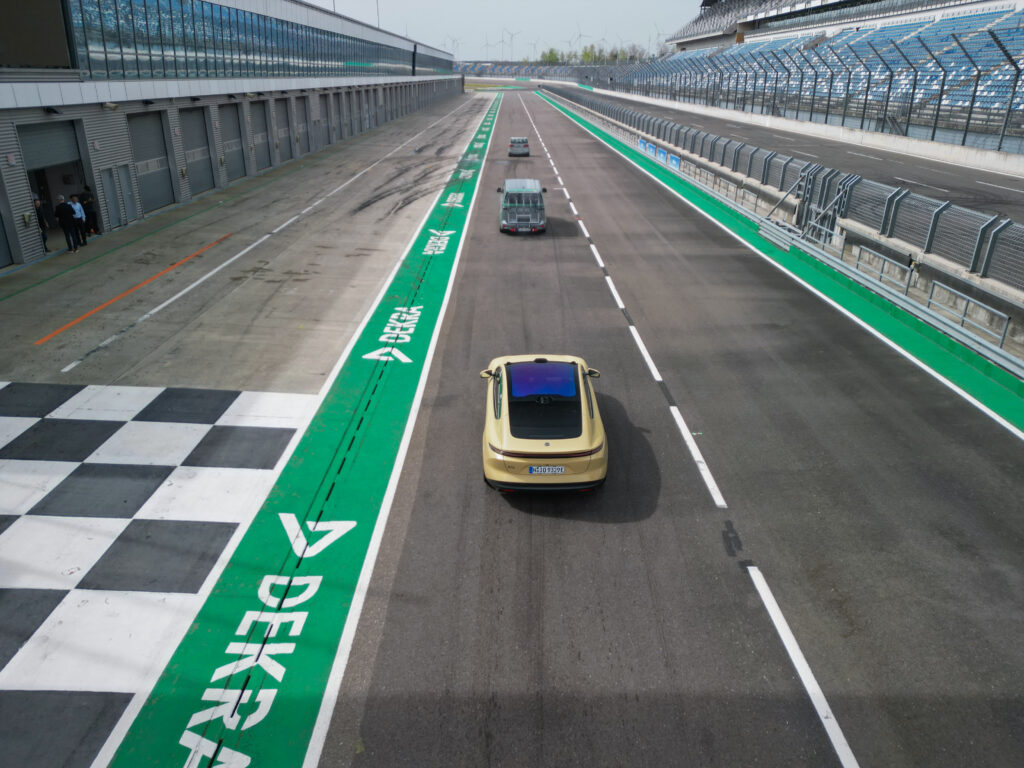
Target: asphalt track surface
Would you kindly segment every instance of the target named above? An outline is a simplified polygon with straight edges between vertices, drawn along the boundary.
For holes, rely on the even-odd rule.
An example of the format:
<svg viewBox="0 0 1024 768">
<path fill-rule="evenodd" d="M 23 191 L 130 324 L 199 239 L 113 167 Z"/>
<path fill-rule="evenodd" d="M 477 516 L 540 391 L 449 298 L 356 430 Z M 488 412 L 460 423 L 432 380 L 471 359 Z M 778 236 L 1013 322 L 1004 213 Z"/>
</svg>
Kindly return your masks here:
<svg viewBox="0 0 1024 768">
<path fill-rule="evenodd" d="M 864 766 L 1024 765 L 1024 608 L 1024 521 L 1020 513 L 1024 443 L 618 157 L 533 94 L 507 92 L 427 387 L 320 765 L 830 766 L 842 764 L 750 575 L 753 564 L 769 586 L 857 761 Z M 91 242 L 84 261 L 57 257 L 4 279 L 2 377 L 14 381 L 235 388 L 300 393 L 317 392 L 484 110 L 453 101 L 405 118 L 303 160 Z M 496 493 L 483 485 L 480 458 L 485 386 L 476 374 L 497 354 L 546 351 L 580 353 L 603 375 L 595 384 L 610 443 L 609 480 L 598 492 L 552 496 Z M 548 188 L 549 233 L 538 237 L 499 235 L 496 188 L 511 176 L 536 177 Z M 36 340 L 227 234 L 230 238 L 40 346 Z M 727 505 L 717 506 L 668 409 L 676 403 Z M 215 273 L 154 320 L 132 323 L 259 240 L 254 250 Z M 619 309 L 562 188 L 567 190 L 627 310 Z M 503 136 L 530 135 L 534 157 L 507 159 Z M 34 720 L 48 742 L 77 738 L 41 716 Z M 665 382 L 656 382 L 628 327 L 631 321 Z M 329 208 L 305 212 L 325 192 L 350 181 Z M 395 147 L 440 119 L 429 133 L 390 156 Z M 527 108 L 563 180 L 545 158 Z"/>
<path fill-rule="evenodd" d="M 548 188 L 549 232 L 539 237 L 499 235 L 496 200 L 477 206 L 415 431 L 320 764 L 324 766 L 479 765 L 699 765 L 822 766 L 846 764 L 902 766 L 1018 765 L 1024 762 L 1024 609 L 1024 522 L 1020 515 L 1024 446 L 1018 439 L 626 163 L 532 94 L 507 93 L 481 185 L 486 193 L 510 177 L 536 177 Z M 603 374 L 596 387 L 611 446 L 608 482 L 599 492 L 566 495 L 498 494 L 482 483 L 479 444 L 486 386 L 476 375 L 494 355 L 525 352 L 578 353 Z M 764 576 L 850 747 L 843 764 L 751 579 L 751 564 Z M 527 108 L 665 386 L 655 382 L 532 128 Z M 668 410 L 677 404 L 728 506 L 717 506 Z M 526 160 L 506 158 L 502 135 L 530 135 L 534 155 Z"/>
<path fill-rule="evenodd" d="M 909 190 L 916 194 L 979 211 L 1011 218 L 1024 223 L 1024 178 L 1015 175 L 1001 174 L 915 156 L 898 150 L 888 151 L 843 141 L 825 139 L 802 133 L 795 127 L 791 130 L 764 127 L 748 122 L 752 114 L 736 111 L 734 117 L 720 117 L 686 111 L 687 103 L 680 103 L 680 109 L 610 96 L 604 93 L 586 93 L 636 110 L 717 135 L 754 145 L 805 161 L 819 163 L 846 173 L 856 173 L 869 180 Z M 552 87 L 575 88 L 571 84 L 552 83 Z M 901 137 L 895 136 L 891 139 L 897 145 Z"/>
</svg>

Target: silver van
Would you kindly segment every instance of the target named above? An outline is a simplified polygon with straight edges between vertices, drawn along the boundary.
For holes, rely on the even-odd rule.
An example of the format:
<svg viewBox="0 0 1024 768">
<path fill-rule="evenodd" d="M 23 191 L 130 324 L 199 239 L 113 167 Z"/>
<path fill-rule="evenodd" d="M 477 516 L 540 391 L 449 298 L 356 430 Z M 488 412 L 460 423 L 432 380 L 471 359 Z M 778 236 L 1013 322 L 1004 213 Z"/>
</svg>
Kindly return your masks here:
<svg viewBox="0 0 1024 768">
<path fill-rule="evenodd" d="M 539 181 L 535 179 L 506 179 L 504 188 L 498 188 L 498 192 L 501 196 L 499 218 L 500 231 L 513 233 L 521 232 L 543 233 L 546 228 L 546 216 L 543 194 L 547 192 L 546 188 L 542 188 Z"/>
</svg>

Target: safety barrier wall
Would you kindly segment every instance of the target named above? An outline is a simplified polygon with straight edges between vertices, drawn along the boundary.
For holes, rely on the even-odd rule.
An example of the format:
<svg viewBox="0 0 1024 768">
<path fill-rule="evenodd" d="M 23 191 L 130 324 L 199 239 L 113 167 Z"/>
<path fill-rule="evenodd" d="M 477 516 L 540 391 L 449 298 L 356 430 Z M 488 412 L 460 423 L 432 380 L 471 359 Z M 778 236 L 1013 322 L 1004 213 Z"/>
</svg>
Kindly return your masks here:
<svg viewBox="0 0 1024 768">
<path fill-rule="evenodd" d="M 1002 350 L 1009 340 L 1015 360 L 1024 356 L 1024 303 L 1008 301 L 1014 318 L 990 304 L 1008 307 L 1004 290 L 987 302 L 951 288 L 936 298 L 931 283 L 946 288 L 937 278 L 919 275 L 920 263 L 913 257 L 933 252 L 976 274 L 976 286 L 983 277 L 1024 293 L 1024 226 L 848 174 L 676 124 L 653 120 L 650 116 L 579 89 L 548 87 L 544 91 L 607 121 L 613 134 L 719 195 L 767 221 L 765 232 L 778 234 L 787 241 L 801 240 L 841 261 L 847 255 L 883 276 L 876 278 L 884 284 L 897 261 L 844 241 L 851 226 L 869 241 L 903 255 L 902 268 L 914 274 L 917 296 L 909 296 L 934 315 L 928 304 L 949 300 L 943 316 L 957 315 L 961 327 Z M 660 138 L 668 149 L 651 140 Z M 992 324 L 1000 326 L 993 335 Z"/>
</svg>

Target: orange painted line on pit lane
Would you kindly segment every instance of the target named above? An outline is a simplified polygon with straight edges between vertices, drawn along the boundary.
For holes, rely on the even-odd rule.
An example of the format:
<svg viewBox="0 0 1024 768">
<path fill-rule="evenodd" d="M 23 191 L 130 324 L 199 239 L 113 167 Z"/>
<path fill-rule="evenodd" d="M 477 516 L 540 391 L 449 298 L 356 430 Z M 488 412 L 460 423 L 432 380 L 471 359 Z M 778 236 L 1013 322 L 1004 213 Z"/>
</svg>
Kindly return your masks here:
<svg viewBox="0 0 1024 768">
<path fill-rule="evenodd" d="M 142 282 L 98 306 L 47 335 L 34 342 L 35 345 L 41 345 L 91 316 L 106 308 L 199 255 L 230 237 L 234 233 L 228 233 Z"/>
</svg>

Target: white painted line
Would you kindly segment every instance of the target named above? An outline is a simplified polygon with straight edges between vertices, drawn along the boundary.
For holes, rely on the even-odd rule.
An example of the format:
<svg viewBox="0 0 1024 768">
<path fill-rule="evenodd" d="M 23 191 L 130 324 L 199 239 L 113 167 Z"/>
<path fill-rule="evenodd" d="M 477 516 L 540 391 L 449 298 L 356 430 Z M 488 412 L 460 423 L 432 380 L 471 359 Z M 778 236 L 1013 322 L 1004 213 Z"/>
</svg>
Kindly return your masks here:
<svg viewBox="0 0 1024 768">
<path fill-rule="evenodd" d="M 578 216 L 578 212 L 574 204 L 575 203 L 570 202 L 570 208 L 574 216 Z"/>
<path fill-rule="evenodd" d="M 888 338 L 879 331 L 844 307 L 788 270 L 708 213 L 702 210 L 683 195 L 641 166 L 630 157 L 612 146 L 604 144 L 613 152 L 657 183 L 744 246 L 763 259 L 770 265 L 795 282 L 872 335 L 997 423 L 1019 439 L 1024 441 L 1024 431 L 1012 424 L 968 393 Z M 548 105 L 571 123 L 590 135 L 597 137 L 556 107 Z"/>
<path fill-rule="evenodd" d="M 559 175 L 558 171 L 554 164 L 552 162 L 552 167 L 553 173 L 557 176 Z"/>
<path fill-rule="evenodd" d="M 559 176 L 557 176 L 557 181 L 560 186 L 564 184 L 564 183 L 561 177 Z"/>
<path fill-rule="evenodd" d="M 578 219 L 578 223 L 585 237 L 590 238 L 590 234 L 587 229 L 582 219 Z"/>
<path fill-rule="evenodd" d="M 799 155 L 816 159 L 819 159 L 819 156 L 815 154 L 800 151 L 796 150 L 792 150 L 793 154 Z"/>
<path fill-rule="evenodd" d="M 270 234 L 266 234 L 255 241 L 232 257 L 187 286 L 176 294 L 142 316 L 135 323 L 136 325 L 152 317 L 185 295 L 217 273 L 270 238 Z"/>
<path fill-rule="evenodd" d="M 1020 193 L 1024 193 L 1024 190 L 1004 186 L 982 181 L 978 180 L 977 183 L 983 185 L 997 188 L 1009 191 Z"/>
<path fill-rule="evenodd" d="M 462 236 L 455 254 L 446 291 L 440 309 L 409 415 L 386 491 L 355 590 L 318 714 L 303 763 L 303 768 L 315 768 L 319 763 L 354 640 L 357 627 L 385 530 L 418 414 L 449 301 L 453 290 L 463 247 L 468 238 L 469 226 L 479 195 L 475 193 L 467 214 Z M 346 357 L 384 294 L 384 290 L 350 341 Z M 426 221 L 426 216 L 406 249 L 410 249 Z M 482 176 L 487 159 L 486 148 L 478 177 Z M 436 204 L 436 200 L 428 210 L 428 216 Z M 475 139 L 479 126 L 469 141 Z M 343 360 L 335 367 L 340 371 Z M 494 134 L 493 130 L 488 140 L 489 145 Z M 383 290 L 390 284 L 390 277 Z"/>
<path fill-rule="evenodd" d="M 861 153 L 850 150 L 846 150 L 846 153 L 852 155 L 874 160 L 882 162 L 890 162 L 879 157 Z M 892 162 L 898 162 L 897 160 Z"/>
<path fill-rule="evenodd" d="M 663 380 L 660 373 L 654 363 L 635 326 L 629 324 L 629 329 L 653 377 L 656 382 L 662 382 Z"/>
<path fill-rule="evenodd" d="M 755 566 L 748 566 L 748 572 L 769 614 L 797 672 L 828 735 L 843 768 L 859 768 L 859 765 L 845 737 L 790 628 L 760 570 Z"/>
<path fill-rule="evenodd" d="M 319 408 L 337 377 L 343 365 L 386 293 L 388 287 L 399 270 L 440 198 L 443 188 L 436 195 L 401 255 L 397 261 L 359 324 L 351 335 L 345 348 L 317 395 L 317 406 L 311 409 L 283 453 L 274 469 L 275 482 L 304 434 L 313 416 Z M 106 768 L 144 704 L 163 670 L 159 668 L 145 690 L 134 695 L 92 764 L 91 768 Z M 248 528 L 248 523 L 237 529 L 198 593 L 204 602 Z"/>
<path fill-rule="evenodd" d="M 605 277 L 607 284 L 617 306 L 620 310 L 624 310 L 625 306 L 615 287 L 611 277 L 606 275 Z"/>
<path fill-rule="evenodd" d="M 297 215 L 292 217 L 276 228 L 269 234 L 276 234 L 291 224 L 298 220 L 299 216 Z"/>
<path fill-rule="evenodd" d="M 790 142 L 794 142 L 797 140 L 792 138 L 776 134 L 772 134 L 773 138 Z"/>
<path fill-rule="evenodd" d="M 595 245 L 591 243 L 590 247 L 598 266 L 603 269 L 606 268 Z"/>
<path fill-rule="evenodd" d="M 892 177 L 895 179 L 907 183 L 931 188 L 939 191 L 946 192 L 950 191 L 947 189 L 943 188 L 918 181 L 904 178 L 900 177 Z"/>
<path fill-rule="evenodd" d="M 300 214 L 305 214 L 311 211 L 315 206 L 316 205 L 311 205 L 301 210 Z"/>
<path fill-rule="evenodd" d="M 566 198 L 566 199 L 570 199 L 570 195 L 567 189 L 563 187 L 562 190 Z"/>
<path fill-rule="evenodd" d="M 298 219 L 300 215 L 295 215 L 270 233 L 264 235 L 249 246 L 174 296 L 121 330 L 75 361 L 61 369 L 62 374 L 74 368 L 95 351 L 110 344 L 124 333 L 148 319 L 225 267 Z M 337 187 L 315 203 L 312 207 L 339 191 L 382 162 L 400 149 L 413 141 L 418 137 L 472 102 L 467 101 L 447 113 L 407 140 L 393 149 Z"/>
<path fill-rule="evenodd" d="M 717 507 L 723 509 L 727 508 L 726 502 L 700 450 L 692 433 L 686 424 L 677 406 L 670 406 L 670 411 L 684 441 Z"/>
</svg>

